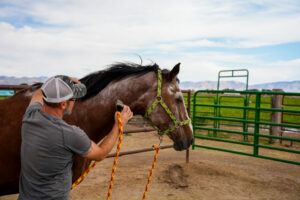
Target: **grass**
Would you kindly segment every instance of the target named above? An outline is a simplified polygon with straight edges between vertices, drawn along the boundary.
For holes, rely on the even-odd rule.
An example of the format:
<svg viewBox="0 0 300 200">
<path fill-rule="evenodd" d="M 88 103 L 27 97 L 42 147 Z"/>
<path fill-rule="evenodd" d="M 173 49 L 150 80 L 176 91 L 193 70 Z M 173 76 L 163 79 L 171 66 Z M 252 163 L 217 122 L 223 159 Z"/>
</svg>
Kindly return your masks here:
<svg viewBox="0 0 300 200">
<path fill-rule="evenodd" d="M 7 98 L 9 97 L 4 96 L 0 96 L 0 100 L 2 100 Z"/>
<path fill-rule="evenodd" d="M 216 134 L 215 136 L 212 131 L 207 131 L 205 136 L 209 137 L 214 138 L 224 139 L 237 141 L 241 142 L 245 142 L 250 144 L 254 144 L 254 137 L 252 136 L 248 136 L 247 140 L 245 141 L 243 137 L 243 135 L 239 135 L 230 133 L 218 132 L 217 136 Z M 259 144 L 265 145 L 269 145 L 269 139 L 265 137 L 259 137 Z M 205 131 L 197 130 L 196 131 L 196 135 L 198 135 L 200 136 L 205 134 Z"/>
<path fill-rule="evenodd" d="M 215 116 L 215 111 L 221 117 L 232 117 L 240 119 L 248 118 L 246 119 L 250 120 L 254 120 L 255 116 L 255 110 L 248 110 L 244 111 L 244 109 L 226 108 L 222 108 L 218 109 L 213 107 L 205 106 L 196 106 L 196 116 Z M 245 96 L 221 96 L 219 100 L 220 105 L 239 106 L 244 106 L 246 98 Z M 286 96 L 284 99 L 284 109 L 295 110 L 300 110 L 300 97 L 290 97 Z M 203 95 L 197 97 L 196 104 L 210 104 L 214 105 L 216 100 L 216 96 L 210 95 Z M 286 123 L 300 124 L 300 118 L 299 114 L 283 113 L 283 122 Z M 260 108 L 271 108 L 271 96 L 261 96 L 261 101 Z M 260 111 L 260 121 L 271 122 L 271 116 L 272 112 L 268 111 Z M 248 101 L 249 103 L 248 107 L 255 107 L 256 99 L 254 95 L 250 96 Z M 197 119 L 197 122 L 202 123 L 208 123 L 206 124 L 212 123 L 212 120 L 207 120 Z M 221 121 L 221 123 L 226 123 L 236 125 L 242 123 L 231 122 L 225 121 Z M 193 98 L 191 101 L 191 118 L 193 115 Z M 187 106 L 187 94 L 184 94 L 185 102 Z"/>
</svg>

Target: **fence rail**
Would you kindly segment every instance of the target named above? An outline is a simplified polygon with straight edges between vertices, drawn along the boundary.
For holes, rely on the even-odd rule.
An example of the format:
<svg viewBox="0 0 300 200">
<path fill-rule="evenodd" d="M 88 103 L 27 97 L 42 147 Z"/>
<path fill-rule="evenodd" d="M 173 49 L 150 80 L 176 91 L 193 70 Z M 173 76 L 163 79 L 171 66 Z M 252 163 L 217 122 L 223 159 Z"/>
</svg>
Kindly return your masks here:
<svg viewBox="0 0 300 200">
<path fill-rule="evenodd" d="M 0 90 L 19 90 L 28 88 L 30 86 L 24 85 L 0 85 Z"/>
</svg>

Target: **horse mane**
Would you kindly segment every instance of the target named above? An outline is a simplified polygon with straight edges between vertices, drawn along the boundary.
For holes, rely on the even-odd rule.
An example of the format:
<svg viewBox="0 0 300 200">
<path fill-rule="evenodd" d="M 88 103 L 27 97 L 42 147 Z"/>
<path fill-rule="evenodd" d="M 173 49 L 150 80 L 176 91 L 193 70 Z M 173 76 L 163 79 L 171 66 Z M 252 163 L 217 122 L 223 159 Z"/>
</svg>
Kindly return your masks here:
<svg viewBox="0 0 300 200">
<path fill-rule="evenodd" d="M 86 76 L 81 79 L 80 80 L 81 83 L 85 84 L 85 85 L 87 89 L 87 94 L 81 99 L 83 100 L 88 99 L 96 95 L 101 91 L 110 83 L 113 81 L 117 81 L 126 77 L 135 76 L 140 76 L 145 74 L 149 72 L 155 72 L 158 70 L 159 66 L 156 64 L 143 66 L 138 64 L 132 63 L 117 63 L 111 65 L 106 69 L 95 72 Z"/>
<path fill-rule="evenodd" d="M 118 81 L 124 78 L 135 76 L 140 76 L 145 74 L 149 72 L 156 72 L 159 68 L 158 64 L 147 65 L 143 66 L 143 65 L 127 62 L 123 63 L 117 63 L 110 65 L 106 69 L 94 72 L 78 80 L 85 85 L 87 89 L 87 94 L 79 100 L 85 100 L 97 95 L 100 92 L 110 83 L 114 81 Z M 34 91 L 40 88 L 43 83 L 36 83 L 31 85 L 27 88 L 21 90 L 16 94 L 22 94 L 28 91 Z M 170 71 L 165 69 L 162 72 L 164 75 Z"/>
</svg>

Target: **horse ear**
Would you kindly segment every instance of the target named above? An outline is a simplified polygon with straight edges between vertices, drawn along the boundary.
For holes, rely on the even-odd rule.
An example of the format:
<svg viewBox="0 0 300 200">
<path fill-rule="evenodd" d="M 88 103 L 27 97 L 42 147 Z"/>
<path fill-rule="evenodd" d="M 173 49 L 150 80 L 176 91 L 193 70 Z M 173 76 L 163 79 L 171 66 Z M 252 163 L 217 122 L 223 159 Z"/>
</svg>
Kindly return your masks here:
<svg viewBox="0 0 300 200">
<path fill-rule="evenodd" d="M 169 75 L 169 80 L 171 81 L 176 78 L 176 77 L 178 74 L 180 70 L 180 64 L 182 63 L 179 63 L 175 65 L 171 71 Z"/>
</svg>

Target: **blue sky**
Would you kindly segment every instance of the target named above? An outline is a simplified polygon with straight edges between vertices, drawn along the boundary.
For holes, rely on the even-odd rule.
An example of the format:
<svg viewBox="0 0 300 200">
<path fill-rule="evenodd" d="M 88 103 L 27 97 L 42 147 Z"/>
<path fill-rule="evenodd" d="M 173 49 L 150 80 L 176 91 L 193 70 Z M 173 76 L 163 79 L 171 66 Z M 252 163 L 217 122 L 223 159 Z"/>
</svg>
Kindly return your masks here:
<svg viewBox="0 0 300 200">
<path fill-rule="evenodd" d="M 247 1 L 233 0 L 222 1 L 218 0 L 205 1 L 201 0 L 155 0 L 151 1 L 131 0 L 126 1 L 116 0 L 91 0 L 87 1 L 79 0 L 58 0 L 48 1 L 20 0 L 0 0 L 0 75 L 11 76 L 50 76 L 58 74 L 66 74 L 71 76 L 80 77 L 97 70 L 101 70 L 111 63 L 125 61 L 140 62 L 138 55 L 142 57 L 144 65 L 155 62 L 163 68 L 171 69 L 176 63 L 181 62 L 181 71 L 179 77 L 182 81 L 216 81 L 218 72 L 222 70 L 246 68 L 250 71 L 250 84 L 278 81 L 287 81 L 300 80 L 300 1 L 294 0 L 273 1 L 269 0 L 251 0 Z"/>
</svg>

